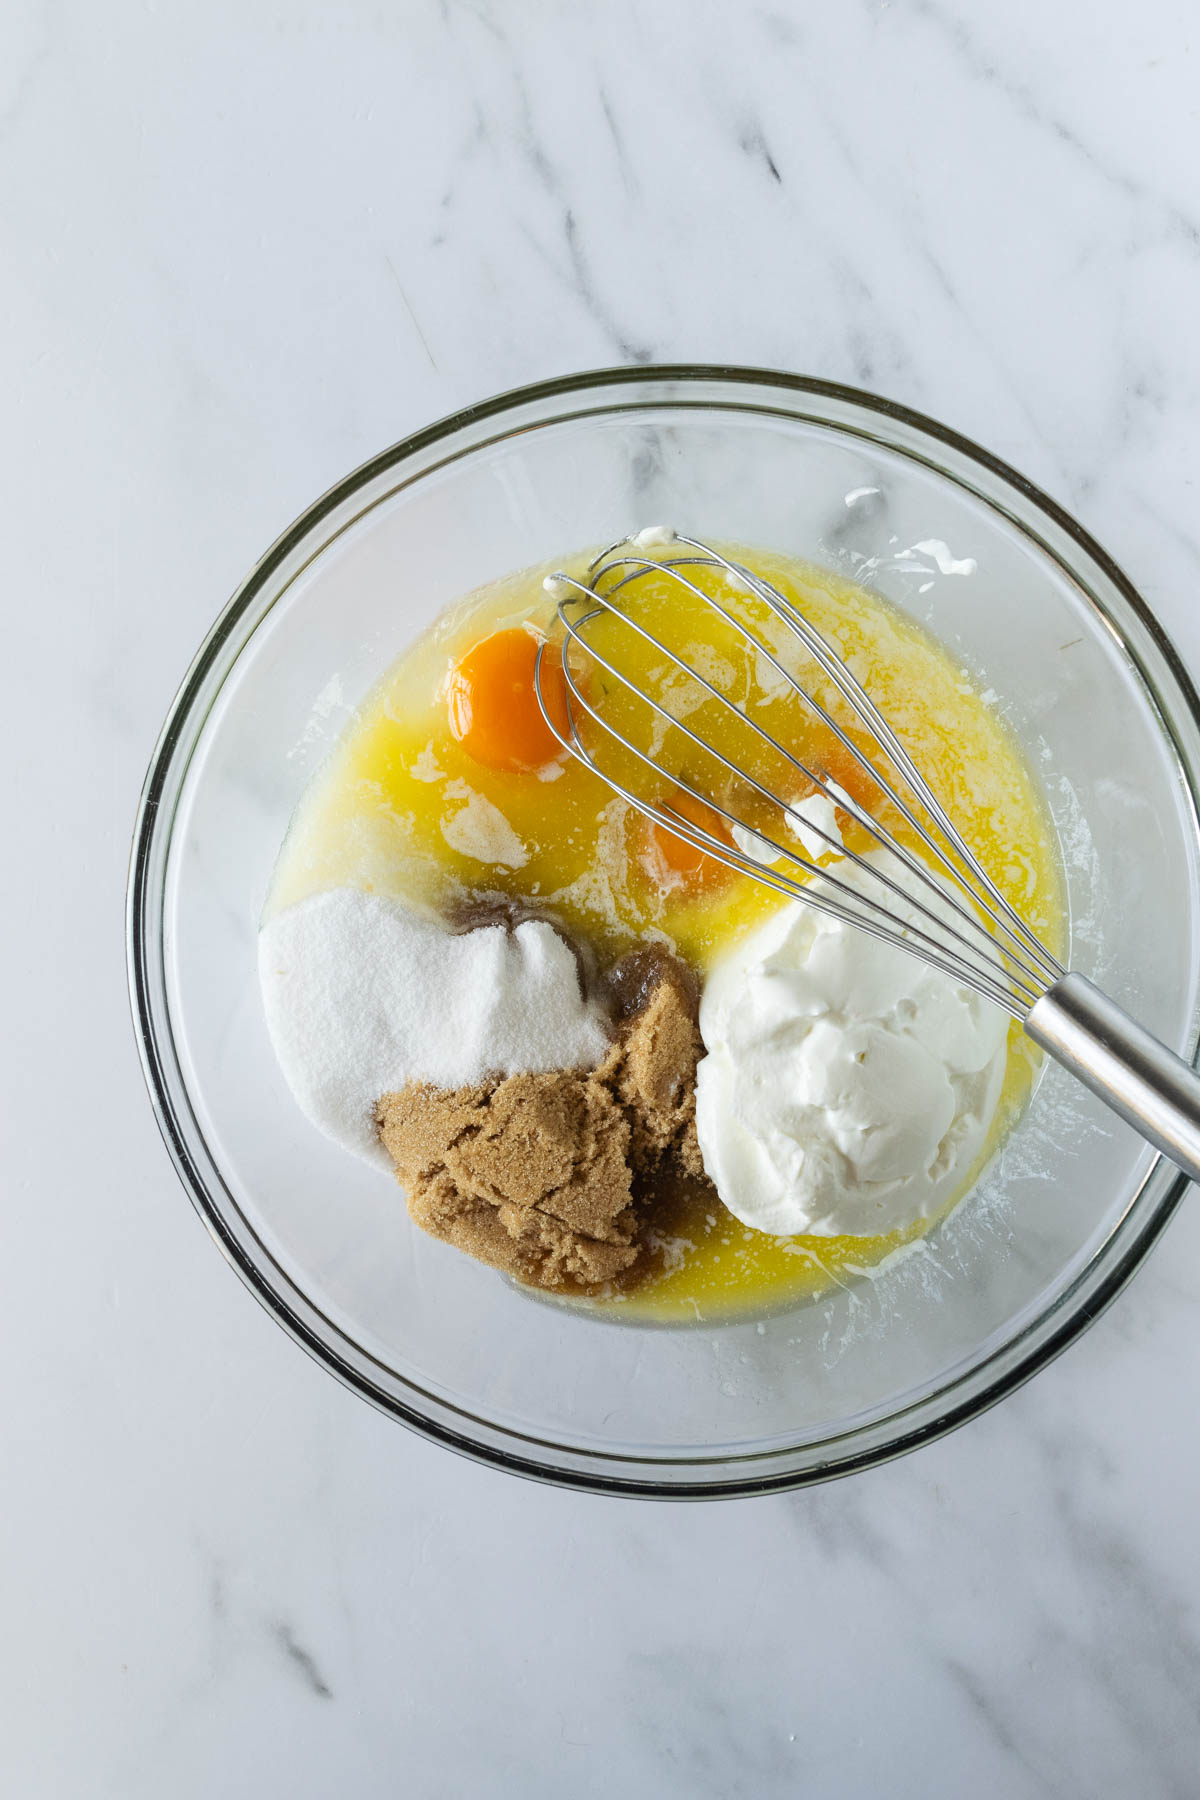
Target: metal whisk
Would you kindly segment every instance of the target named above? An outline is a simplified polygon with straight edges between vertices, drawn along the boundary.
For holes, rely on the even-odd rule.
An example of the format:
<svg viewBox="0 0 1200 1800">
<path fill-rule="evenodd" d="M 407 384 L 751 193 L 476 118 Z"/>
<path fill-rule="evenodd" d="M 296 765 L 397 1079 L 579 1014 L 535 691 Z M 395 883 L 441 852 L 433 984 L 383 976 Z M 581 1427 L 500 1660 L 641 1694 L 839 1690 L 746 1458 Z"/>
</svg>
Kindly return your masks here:
<svg viewBox="0 0 1200 1800">
<path fill-rule="evenodd" d="M 1195 1180 L 1200 1180 L 1200 1077 L 1087 979 L 1064 969 L 984 870 L 905 748 L 840 655 L 791 600 L 762 576 L 690 537 L 654 527 L 610 547 L 591 563 L 584 581 L 560 572 L 544 583 L 557 602 L 562 641 L 540 646 L 534 682 L 543 717 L 558 741 L 649 820 L 714 859 L 907 952 L 1011 1012 L 1030 1036 Z M 907 825 L 922 854 L 909 850 L 874 813 L 668 644 L 630 610 L 642 581 L 664 577 L 699 620 L 707 608 L 771 666 L 780 690 L 835 740 L 874 793 Z M 743 721 L 738 734 L 856 822 L 867 835 L 869 855 L 853 848 L 797 808 L 739 759 L 732 758 L 633 677 L 609 642 L 598 648 L 595 627 L 613 617 L 707 696 Z M 663 766 L 657 751 L 637 745 L 591 697 L 588 670 L 602 670 L 734 783 L 715 791 Z M 701 569 L 718 571 L 759 602 L 834 687 L 869 742 L 865 749 L 786 663 L 763 631 L 692 578 Z M 698 818 L 632 787 L 604 765 L 612 746 L 698 804 Z M 548 657 L 561 664 L 566 699 L 566 730 L 547 701 L 543 683 Z M 785 827 L 804 826 L 800 842 L 745 816 L 751 796 Z M 806 847 L 816 840 L 846 860 L 839 866 L 820 865 Z M 586 718 L 598 728 L 586 743 L 579 726 Z M 584 661 L 573 668 L 572 647 Z"/>
</svg>

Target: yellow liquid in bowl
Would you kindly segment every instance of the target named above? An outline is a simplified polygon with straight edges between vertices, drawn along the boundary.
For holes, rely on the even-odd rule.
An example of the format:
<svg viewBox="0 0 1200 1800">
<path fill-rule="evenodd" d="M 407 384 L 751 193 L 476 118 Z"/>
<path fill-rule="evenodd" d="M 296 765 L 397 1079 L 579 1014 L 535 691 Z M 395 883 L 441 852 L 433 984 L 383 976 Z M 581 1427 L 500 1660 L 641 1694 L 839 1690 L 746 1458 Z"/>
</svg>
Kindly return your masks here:
<svg viewBox="0 0 1200 1800">
<path fill-rule="evenodd" d="M 526 901 L 608 962 L 651 936 L 665 942 L 700 972 L 783 902 L 777 893 L 738 873 L 706 887 L 663 886 L 643 819 L 587 769 L 566 758 L 537 773 L 506 771 L 476 762 L 451 731 L 445 696 L 448 675 L 469 649 L 493 632 L 529 622 L 550 630 L 554 613 L 537 571 L 512 578 L 468 598 L 400 657 L 371 695 L 298 810 L 275 873 L 268 911 L 275 912 L 313 893 L 348 884 L 444 911 L 482 893 Z M 1052 950 L 1062 946 L 1063 889 L 1053 832 L 1033 778 L 1011 734 L 943 646 L 877 596 L 826 571 L 763 552 L 732 552 L 795 601 L 865 687 L 998 887 Z M 671 1182 L 662 1196 L 661 1228 L 648 1274 L 627 1292 L 582 1304 L 664 1322 L 772 1311 L 857 1279 L 929 1229 L 931 1220 L 882 1238 L 773 1237 L 742 1226 L 704 1189 Z M 638 616 L 722 691 L 731 693 L 780 742 L 805 752 L 805 718 L 767 663 L 700 601 L 681 610 L 678 589 L 654 573 L 636 586 Z M 606 620 L 594 635 L 598 649 L 685 715 L 691 727 L 770 786 L 791 777 L 787 766 L 652 648 Z M 695 756 L 671 734 L 658 744 L 653 716 L 594 668 L 585 687 L 603 715 L 699 785 Z M 716 572 L 688 572 L 700 587 L 752 622 L 841 724 L 851 724 L 829 678 L 796 663 L 794 643 Z M 1014 1022 L 1001 1098 L 983 1154 L 961 1186 L 960 1199 L 1024 1109 L 1036 1075 L 1036 1052 Z M 648 790 L 644 770 L 605 742 L 605 763 L 640 791 Z M 885 805 L 889 825 L 912 843 L 911 830 Z M 856 850 L 870 847 L 860 826 L 846 833 Z"/>
</svg>

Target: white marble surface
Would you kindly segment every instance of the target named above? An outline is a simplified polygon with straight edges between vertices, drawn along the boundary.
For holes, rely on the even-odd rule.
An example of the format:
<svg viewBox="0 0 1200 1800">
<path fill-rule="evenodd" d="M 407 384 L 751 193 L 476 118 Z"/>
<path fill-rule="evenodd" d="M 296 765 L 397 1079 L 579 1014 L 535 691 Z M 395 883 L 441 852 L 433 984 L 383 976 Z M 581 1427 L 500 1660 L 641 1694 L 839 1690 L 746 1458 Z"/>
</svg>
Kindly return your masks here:
<svg viewBox="0 0 1200 1800">
<path fill-rule="evenodd" d="M 475 397 L 558 371 L 634 358 L 728 360 L 790 367 L 878 388 L 973 434 L 1072 506 L 1125 566 L 1200 670 L 1200 108 L 1200 33 L 1185 0 L 763 4 L 542 0 L 182 0 L 9 0 L 0 13 L 0 282 L 6 787 L 3 1120 L 0 1792 L 20 1800 L 497 1796 L 1193 1796 L 1200 1786 L 1200 1447 L 1200 1211 L 1186 1209 L 1130 1291 L 1064 1359 L 991 1415 L 898 1466 L 794 1497 L 694 1508 L 587 1499 L 515 1482 L 419 1442 L 342 1390 L 289 1342 L 222 1264 L 176 1184 L 141 1090 L 125 1002 L 121 898 L 136 791 L 169 694 L 215 612 L 260 550 L 321 488 L 380 446 Z"/>
</svg>

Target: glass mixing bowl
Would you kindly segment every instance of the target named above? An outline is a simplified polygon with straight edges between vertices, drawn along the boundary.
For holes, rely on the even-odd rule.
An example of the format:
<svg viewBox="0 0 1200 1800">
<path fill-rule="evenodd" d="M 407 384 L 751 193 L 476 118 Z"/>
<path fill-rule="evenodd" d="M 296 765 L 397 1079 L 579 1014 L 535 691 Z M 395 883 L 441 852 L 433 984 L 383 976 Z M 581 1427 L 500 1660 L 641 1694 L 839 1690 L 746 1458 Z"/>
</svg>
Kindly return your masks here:
<svg viewBox="0 0 1200 1800">
<path fill-rule="evenodd" d="M 1070 906 L 1070 958 L 1189 1060 L 1197 1045 L 1197 779 L 1200 763 L 1197 698 L 1173 650 L 1128 581 L 1080 527 L 1023 479 L 962 438 L 896 405 L 830 384 L 753 370 L 664 366 L 589 373 L 504 395 L 410 437 L 342 481 L 278 540 L 225 609 L 182 684 L 151 762 L 136 829 L 129 897 L 129 970 L 141 1055 L 162 1132 L 187 1191 L 228 1260 L 294 1338 L 358 1393 L 430 1438 L 511 1471 L 598 1491 L 673 1497 L 759 1493 L 845 1473 L 900 1453 L 962 1422 L 1027 1378 L 1091 1322 L 1146 1255 L 1185 1189 L 1183 1178 L 1059 1069 L 1048 1069 L 1022 1121 L 971 1196 L 930 1236 L 883 1272 L 773 1317 L 681 1328 L 620 1325 L 541 1303 L 411 1226 L 396 1185 L 324 1141 L 290 1099 L 267 1039 L 256 980 L 255 930 L 274 861 L 297 800 L 356 706 L 400 650 L 450 602 L 490 579 L 661 520 L 710 538 L 778 549 L 858 575 L 929 627 L 992 692 L 1042 779 L 1063 852 Z"/>
</svg>

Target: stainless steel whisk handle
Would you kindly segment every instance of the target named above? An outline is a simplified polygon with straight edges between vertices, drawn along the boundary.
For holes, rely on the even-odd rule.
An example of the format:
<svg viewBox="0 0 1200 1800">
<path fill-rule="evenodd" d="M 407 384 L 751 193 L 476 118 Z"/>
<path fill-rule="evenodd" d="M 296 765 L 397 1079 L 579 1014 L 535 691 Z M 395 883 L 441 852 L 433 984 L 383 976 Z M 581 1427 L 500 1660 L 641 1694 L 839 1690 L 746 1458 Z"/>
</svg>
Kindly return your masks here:
<svg viewBox="0 0 1200 1800">
<path fill-rule="evenodd" d="M 1036 1000 L 1025 1021 L 1027 1034 L 1193 1179 L 1200 1183 L 1200 1076 L 1084 976 L 1069 972 Z"/>
</svg>

